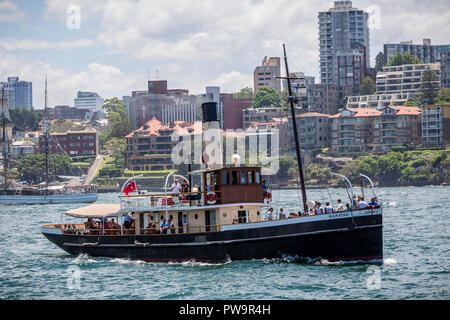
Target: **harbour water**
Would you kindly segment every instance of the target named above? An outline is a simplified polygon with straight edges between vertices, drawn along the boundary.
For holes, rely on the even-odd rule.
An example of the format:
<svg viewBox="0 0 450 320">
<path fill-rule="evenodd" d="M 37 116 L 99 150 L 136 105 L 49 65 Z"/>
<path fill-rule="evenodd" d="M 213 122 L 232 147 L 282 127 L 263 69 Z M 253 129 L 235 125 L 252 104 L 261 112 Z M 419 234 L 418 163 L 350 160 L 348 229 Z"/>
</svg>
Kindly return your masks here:
<svg viewBox="0 0 450 320">
<path fill-rule="evenodd" d="M 295 257 L 273 260 L 229 261 L 218 264 L 210 264 L 191 261 L 182 263 L 150 263 L 120 259 L 98 258 L 69 255 L 44 238 L 40 232 L 40 225 L 61 222 L 61 211 L 84 206 L 83 204 L 60 205 L 0 206 L 0 299 L 239 299 L 450 299 L 450 293 L 450 187 L 421 187 L 378 188 L 377 194 L 384 204 L 384 262 L 380 264 L 354 263 L 332 263 L 322 260 L 299 259 Z M 287 212 L 299 210 L 300 190 L 283 190 L 273 192 L 274 207 L 282 207 Z M 348 198 L 345 189 L 308 190 L 309 199 L 325 202 L 331 197 L 333 205 L 339 197 L 345 202 Z M 118 202 L 117 194 L 99 194 L 99 203 Z"/>
</svg>

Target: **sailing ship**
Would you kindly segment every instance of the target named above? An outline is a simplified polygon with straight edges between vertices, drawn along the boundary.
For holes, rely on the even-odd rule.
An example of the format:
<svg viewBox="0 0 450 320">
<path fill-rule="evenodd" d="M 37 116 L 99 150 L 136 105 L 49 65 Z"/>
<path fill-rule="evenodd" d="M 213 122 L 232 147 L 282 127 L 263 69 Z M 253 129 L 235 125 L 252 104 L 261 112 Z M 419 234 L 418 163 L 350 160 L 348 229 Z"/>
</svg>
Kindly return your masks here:
<svg viewBox="0 0 450 320">
<path fill-rule="evenodd" d="M 16 205 L 23 204 L 47 204 L 70 203 L 92 203 L 97 201 L 98 197 L 95 187 L 87 185 L 79 186 L 72 186 L 52 185 L 49 180 L 49 128 L 47 116 L 47 78 L 45 81 L 45 108 L 44 112 L 45 156 L 45 181 L 39 185 L 35 186 L 25 186 L 12 182 L 8 183 L 7 174 L 9 163 L 10 149 L 8 135 L 6 132 L 7 123 L 11 121 L 7 119 L 7 109 L 4 103 L 4 88 L 2 88 L 2 142 L 3 166 L 3 189 L 0 190 L 0 204 Z"/>
<path fill-rule="evenodd" d="M 289 93 L 297 151 L 303 202 L 303 212 L 285 217 L 266 214 L 270 205 L 264 194 L 261 167 L 245 167 L 236 162 L 234 166 L 209 166 L 203 169 L 189 172 L 189 178 L 172 173 L 167 176 L 164 187 L 166 191 L 160 194 L 128 194 L 136 191 L 136 182 L 133 177 L 121 188 L 127 194 L 119 196 L 120 204 L 96 204 L 64 212 L 66 216 L 88 220 L 83 224 L 50 224 L 40 227 L 44 236 L 63 250 L 73 255 L 84 254 L 96 256 L 170 262 L 191 260 L 211 262 L 216 261 L 295 257 L 323 259 L 330 261 L 379 261 L 383 259 L 382 218 L 382 206 L 376 205 L 360 208 L 354 204 L 353 189 L 349 180 L 343 177 L 348 184 L 351 205 L 350 210 L 319 214 L 313 208 L 314 202 L 307 202 L 295 119 L 292 92 Z M 220 129 L 216 103 L 203 103 L 203 130 Z M 190 184 L 192 176 L 200 176 L 201 184 L 200 189 L 179 190 L 175 185 L 171 192 L 166 192 L 173 178 Z M 288 89 L 290 84 L 286 53 L 284 48 L 287 73 Z"/>
</svg>

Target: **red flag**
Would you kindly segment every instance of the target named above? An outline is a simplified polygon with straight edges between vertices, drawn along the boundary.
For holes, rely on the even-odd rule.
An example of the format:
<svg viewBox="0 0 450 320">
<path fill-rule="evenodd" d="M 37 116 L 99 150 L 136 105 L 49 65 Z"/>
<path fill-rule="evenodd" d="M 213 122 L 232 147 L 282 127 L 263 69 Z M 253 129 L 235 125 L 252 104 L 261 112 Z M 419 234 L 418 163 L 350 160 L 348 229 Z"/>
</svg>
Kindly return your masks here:
<svg viewBox="0 0 450 320">
<path fill-rule="evenodd" d="M 135 190 L 136 190 L 136 185 L 134 179 L 131 179 L 125 186 L 122 191 L 123 192 L 128 196 L 129 193 Z"/>
</svg>

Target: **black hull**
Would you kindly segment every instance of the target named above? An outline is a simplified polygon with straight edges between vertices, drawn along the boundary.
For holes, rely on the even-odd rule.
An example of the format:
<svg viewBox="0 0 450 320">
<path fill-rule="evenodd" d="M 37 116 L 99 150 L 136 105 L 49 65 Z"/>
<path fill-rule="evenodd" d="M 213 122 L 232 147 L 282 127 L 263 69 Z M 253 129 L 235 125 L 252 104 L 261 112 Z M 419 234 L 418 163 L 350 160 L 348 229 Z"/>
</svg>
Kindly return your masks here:
<svg viewBox="0 0 450 320">
<path fill-rule="evenodd" d="M 210 262 L 214 261 L 260 259 L 267 258 L 283 258 L 287 256 L 315 258 L 322 258 L 331 261 L 354 261 L 383 260 L 382 215 L 377 215 L 354 218 L 348 218 L 302 223 L 299 217 L 298 222 L 288 225 L 197 234 L 115 236 L 95 236 L 63 235 L 43 233 L 48 239 L 64 250 L 73 255 L 86 254 L 93 256 L 134 259 L 149 261 L 180 261 L 193 260 Z"/>
</svg>

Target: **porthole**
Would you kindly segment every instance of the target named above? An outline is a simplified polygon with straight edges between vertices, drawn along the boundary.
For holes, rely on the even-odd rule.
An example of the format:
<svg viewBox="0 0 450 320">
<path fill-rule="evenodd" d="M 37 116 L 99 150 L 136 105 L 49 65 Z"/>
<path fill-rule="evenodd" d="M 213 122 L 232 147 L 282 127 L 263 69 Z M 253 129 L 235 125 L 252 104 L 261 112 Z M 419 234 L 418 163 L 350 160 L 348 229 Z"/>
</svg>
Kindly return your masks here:
<svg viewBox="0 0 450 320">
<path fill-rule="evenodd" d="M 224 218 L 227 217 L 227 213 L 225 211 L 222 215 Z"/>
<path fill-rule="evenodd" d="M 198 219 L 198 214 L 195 214 L 194 218 L 197 219 Z"/>
<path fill-rule="evenodd" d="M 173 215 L 170 215 L 169 218 L 171 220 L 173 220 Z"/>
<path fill-rule="evenodd" d="M 260 212 L 258 210 L 257 213 L 258 217 L 260 214 Z"/>
</svg>

